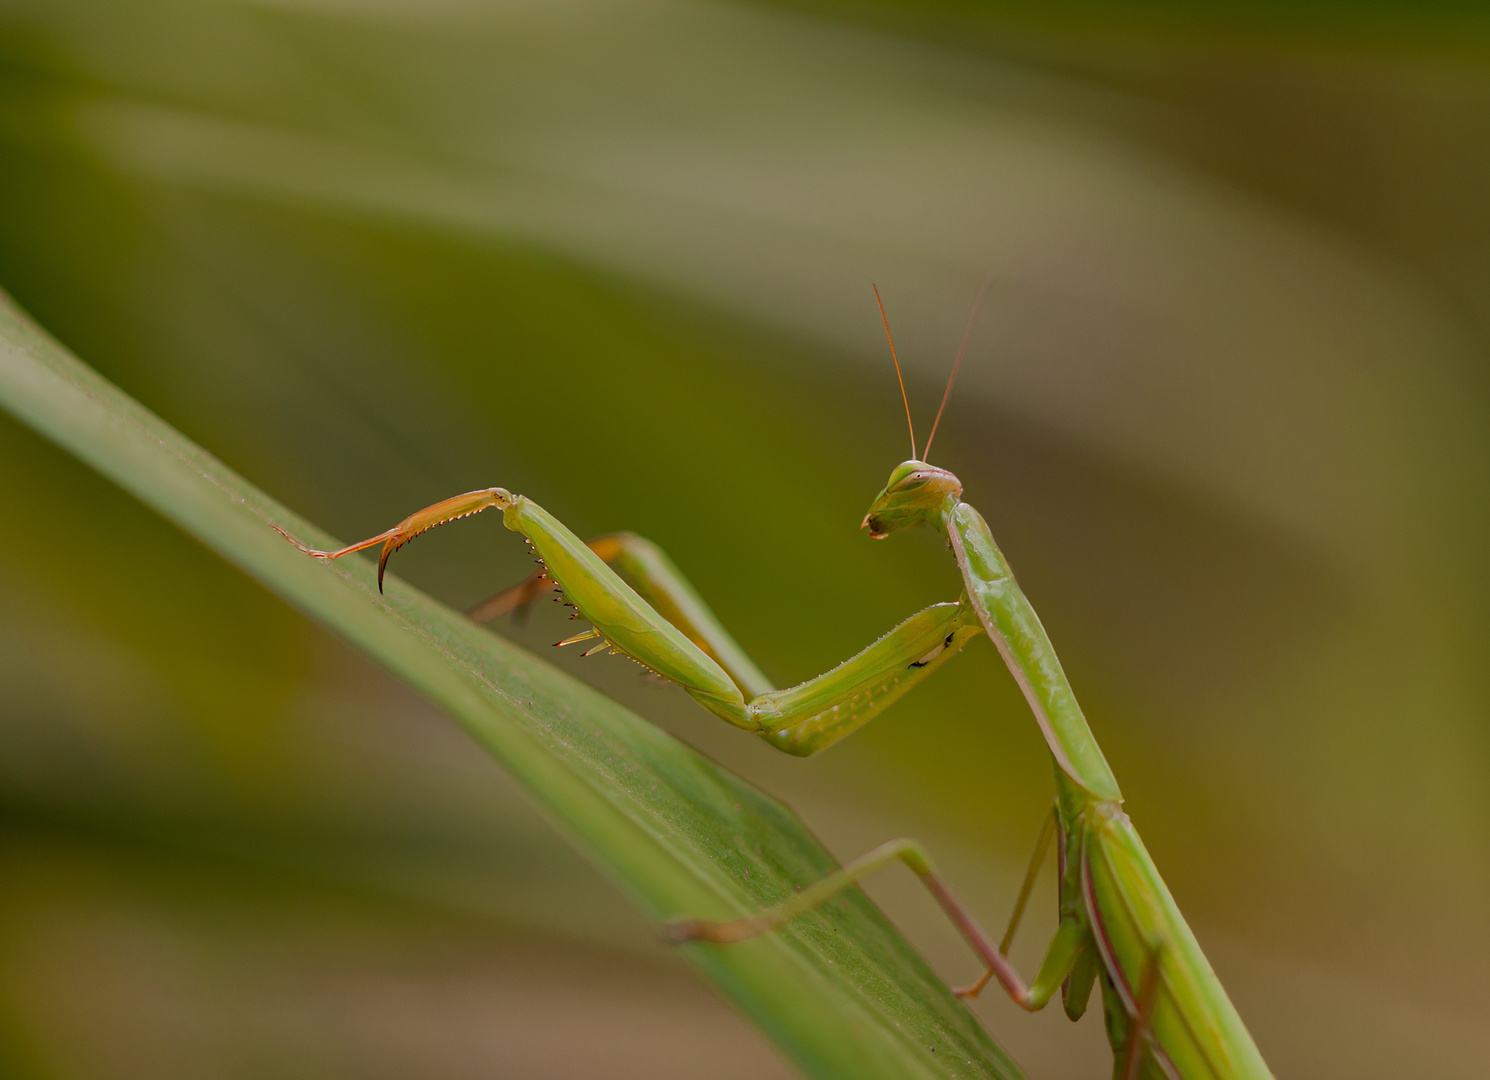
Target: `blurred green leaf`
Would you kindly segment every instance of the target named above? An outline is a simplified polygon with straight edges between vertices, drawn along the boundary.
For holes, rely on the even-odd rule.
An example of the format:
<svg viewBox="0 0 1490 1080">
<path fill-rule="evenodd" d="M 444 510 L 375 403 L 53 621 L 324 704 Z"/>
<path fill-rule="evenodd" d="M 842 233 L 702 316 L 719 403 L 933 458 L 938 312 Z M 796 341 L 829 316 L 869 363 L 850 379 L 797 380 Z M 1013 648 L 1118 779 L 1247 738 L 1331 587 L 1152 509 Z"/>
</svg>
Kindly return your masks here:
<svg viewBox="0 0 1490 1080">
<path fill-rule="evenodd" d="M 77 360 L 38 329 L 6 298 L 0 310 L 0 403 L 290 601 L 332 627 L 440 704 L 517 778 L 572 840 L 620 884 L 650 918 L 686 913 L 721 916 L 750 910 L 830 871 L 835 862 L 788 810 L 617 704 L 393 578 L 380 597 L 369 562 L 355 560 L 329 565 L 303 558 L 268 528 L 272 520 L 312 543 L 329 546 L 332 539 L 289 513 Z M 690 947 L 693 963 L 812 1076 L 1018 1076 L 1020 1072 L 861 893 L 855 893 L 783 931 L 734 948 Z"/>
</svg>

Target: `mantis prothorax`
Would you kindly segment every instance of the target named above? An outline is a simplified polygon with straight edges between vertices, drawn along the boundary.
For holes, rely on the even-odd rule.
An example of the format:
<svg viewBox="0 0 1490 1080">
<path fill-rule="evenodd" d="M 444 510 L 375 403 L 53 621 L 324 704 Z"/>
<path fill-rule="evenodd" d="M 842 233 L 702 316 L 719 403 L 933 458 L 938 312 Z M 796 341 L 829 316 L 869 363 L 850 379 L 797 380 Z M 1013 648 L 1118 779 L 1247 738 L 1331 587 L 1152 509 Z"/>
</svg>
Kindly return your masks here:
<svg viewBox="0 0 1490 1080">
<path fill-rule="evenodd" d="M 981 979 L 958 994 L 971 997 L 993 980 L 1023 1009 L 1038 1011 L 1060 990 L 1068 1017 L 1080 1019 L 1100 978 L 1107 1032 L 1115 1055 L 1114 1076 L 1195 1080 L 1260 1080 L 1270 1073 L 1124 811 L 1119 787 L 1083 716 L 1051 643 L 979 512 L 965 501 L 956 475 L 926 462 L 936 426 L 920 454 L 911 428 L 912 458 L 896 466 L 860 524 L 876 540 L 903 529 L 927 527 L 943 535 L 964 580 L 960 597 L 914 614 L 843 665 L 790 689 L 774 690 L 660 548 L 631 533 L 608 535 L 587 544 L 530 499 L 497 487 L 461 494 L 421 510 L 386 532 L 336 551 L 300 550 L 330 560 L 380 544 L 379 585 L 390 553 L 433 526 L 497 507 L 507 528 L 524 535 L 541 561 L 542 571 L 472 612 L 485 619 L 526 604 L 541 590 L 556 585 L 592 629 L 557 644 L 590 643 L 587 652 L 621 653 L 681 687 L 709 712 L 791 754 L 811 755 L 866 723 L 938 669 L 980 633 L 992 640 L 1031 708 L 1055 763 L 1056 796 L 1003 941 L 995 943 L 952 894 L 919 844 L 905 839 L 884 845 L 774 907 L 732 922 L 676 919 L 666 929 L 671 941 L 729 944 L 772 930 L 893 862 L 902 862 L 918 876 L 987 967 Z M 1033 982 L 1026 983 L 1005 956 L 1053 832 L 1059 835 L 1059 924 Z M 948 395 L 968 342 L 966 332 L 946 391 Z"/>
</svg>

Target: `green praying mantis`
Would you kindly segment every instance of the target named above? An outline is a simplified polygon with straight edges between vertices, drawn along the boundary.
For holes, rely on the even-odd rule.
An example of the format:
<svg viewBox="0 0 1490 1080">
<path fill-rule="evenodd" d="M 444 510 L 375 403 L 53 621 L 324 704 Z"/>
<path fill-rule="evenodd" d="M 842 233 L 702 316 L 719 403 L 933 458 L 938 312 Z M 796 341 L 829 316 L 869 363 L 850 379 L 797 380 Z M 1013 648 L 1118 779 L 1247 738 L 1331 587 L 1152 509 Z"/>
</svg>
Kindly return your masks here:
<svg viewBox="0 0 1490 1080">
<path fill-rule="evenodd" d="M 424 508 L 383 533 L 335 551 L 312 550 L 280 531 L 305 553 L 328 561 L 381 544 L 379 586 L 391 553 L 428 529 L 495 507 L 507 528 L 523 535 L 541 563 L 539 572 L 472 611 L 482 622 L 531 602 L 541 591 L 556 587 L 591 628 L 556 644 L 590 643 L 584 654 L 622 654 L 682 688 L 709 712 L 792 755 L 812 755 L 864 725 L 941 667 L 980 633 L 989 636 L 1028 702 L 1055 763 L 1056 793 L 1003 939 L 995 944 L 946 885 L 921 846 L 911 839 L 889 842 L 773 907 L 730 922 L 675 918 L 665 929 L 670 941 L 725 945 L 773 930 L 896 860 L 913 870 L 986 966 L 983 976 L 957 994 L 972 998 L 993 980 L 1026 1011 L 1043 1009 L 1059 990 L 1068 1017 L 1081 1018 L 1099 981 L 1115 1076 L 1127 1080 L 1269 1080 L 1271 1073 L 1166 887 L 1122 805 L 1122 794 L 1075 698 L 1049 638 L 979 512 L 964 500 L 959 478 L 926 460 L 971 333 L 976 304 L 925 448 L 918 453 L 902 378 L 913 456 L 895 467 L 861 523 L 875 540 L 905 529 L 929 527 L 944 537 L 963 579 L 961 596 L 914 614 L 844 664 L 790 689 L 774 689 L 662 550 L 634 533 L 611 534 L 586 543 L 534 501 L 497 487 L 462 494 Z M 1006 955 L 1051 840 L 1058 835 L 1059 923 L 1033 981 L 1026 983 Z"/>
</svg>

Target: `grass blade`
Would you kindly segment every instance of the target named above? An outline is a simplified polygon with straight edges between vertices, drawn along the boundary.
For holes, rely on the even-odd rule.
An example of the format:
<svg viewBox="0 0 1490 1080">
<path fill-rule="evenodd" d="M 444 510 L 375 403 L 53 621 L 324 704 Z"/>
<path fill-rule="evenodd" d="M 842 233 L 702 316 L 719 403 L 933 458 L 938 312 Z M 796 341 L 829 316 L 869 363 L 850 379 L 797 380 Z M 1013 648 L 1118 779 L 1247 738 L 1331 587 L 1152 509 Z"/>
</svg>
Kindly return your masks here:
<svg viewBox="0 0 1490 1080">
<path fill-rule="evenodd" d="M 654 920 L 682 913 L 724 918 L 779 899 L 832 869 L 835 862 L 790 811 L 624 708 L 390 576 L 386 596 L 378 595 L 371 562 L 354 558 L 328 565 L 303 557 L 268 528 L 273 521 L 308 543 L 331 547 L 334 540 L 280 506 L 65 351 L 0 293 L 0 406 L 61 445 L 305 612 L 327 624 L 439 704 L 520 781 L 557 826 Z M 826 1077 L 1019 1077 L 1011 1061 L 860 892 L 856 892 L 780 932 L 731 948 L 688 946 L 690 961 L 810 1075 Z"/>
</svg>

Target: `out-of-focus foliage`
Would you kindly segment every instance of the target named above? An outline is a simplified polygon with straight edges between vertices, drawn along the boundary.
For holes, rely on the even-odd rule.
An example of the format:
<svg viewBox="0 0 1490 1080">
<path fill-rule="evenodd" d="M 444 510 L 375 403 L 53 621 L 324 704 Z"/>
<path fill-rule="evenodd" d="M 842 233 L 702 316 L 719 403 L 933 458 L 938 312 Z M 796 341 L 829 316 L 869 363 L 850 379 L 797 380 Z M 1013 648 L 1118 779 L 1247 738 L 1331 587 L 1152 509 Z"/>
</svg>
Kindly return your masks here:
<svg viewBox="0 0 1490 1080">
<path fill-rule="evenodd" d="M 1486 531 L 1490 334 L 1490 58 L 1483 15 L 1449 5 L 905 5 L 305 0 L 274 3 L 12 1 L 0 16 L 0 283 L 108 377 L 267 490 L 344 537 L 374 532 L 437 496 L 495 482 L 532 495 L 583 533 L 631 527 L 663 543 L 771 675 L 786 683 L 835 664 L 906 613 L 957 588 L 946 558 L 926 536 L 870 545 L 853 526 L 907 444 L 868 283 L 879 282 L 925 424 L 979 280 L 995 284 L 934 457 L 963 477 L 1044 617 L 1157 861 L 1277 1073 L 1315 1076 L 1479 1075 L 1489 1052 L 1490 993 L 1464 962 L 1490 953 L 1490 683 Z M 529 1060 L 563 1076 L 594 1061 L 692 1075 L 716 1066 L 759 1076 L 758 1049 L 679 985 L 640 924 L 519 807 L 471 749 L 298 617 L 34 437 L 1 425 L 0 488 L 15 508 L 0 543 L 0 782 L 5 808 L 0 1040 L 37 1075 L 222 1074 L 244 1059 L 290 1071 L 461 1074 Z M 987 648 L 979 648 L 822 761 L 783 761 L 622 666 L 587 663 L 584 675 L 790 800 L 842 857 L 901 832 L 924 835 L 991 925 L 1001 922 L 1050 785 L 1035 727 Z M 476 520 L 400 554 L 401 573 L 459 606 L 528 569 L 498 524 Z M 978 1010 L 1035 1077 L 1087 1076 L 1106 1068 L 1099 1025 L 1024 1015 L 990 998 Z M 920 898 L 890 880 L 876 894 L 954 981 L 974 966 Z M 513 635 L 539 645 L 564 634 L 541 614 Z M 1014 951 L 1030 967 L 1049 927 L 1034 922 Z"/>
</svg>

